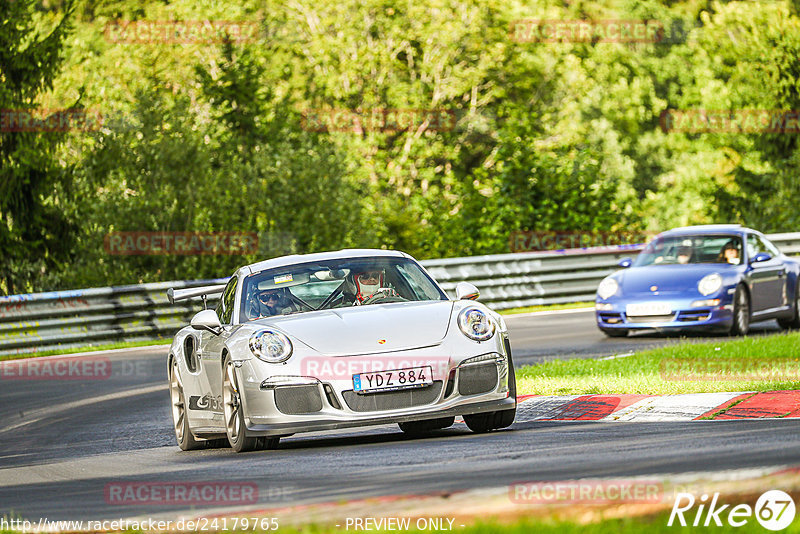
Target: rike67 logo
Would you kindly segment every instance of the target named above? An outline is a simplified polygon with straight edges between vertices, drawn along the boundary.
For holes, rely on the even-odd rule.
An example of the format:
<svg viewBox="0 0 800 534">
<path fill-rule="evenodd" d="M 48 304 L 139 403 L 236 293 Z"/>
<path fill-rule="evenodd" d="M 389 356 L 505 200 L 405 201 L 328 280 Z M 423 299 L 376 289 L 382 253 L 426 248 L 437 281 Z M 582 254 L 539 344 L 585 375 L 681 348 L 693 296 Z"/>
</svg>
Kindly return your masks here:
<svg viewBox="0 0 800 534">
<path fill-rule="evenodd" d="M 698 501 L 691 493 L 678 493 L 674 502 L 667 525 L 693 526 L 698 527 L 721 526 L 725 523 L 733 527 L 740 527 L 749 523 L 754 516 L 758 523 L 763 527 L 772 531 L 783 530 L 791 524 L 795 517 L 796 510 L 794 501 L 790 495 L 780 490 L 770 490 L 761 495 L 757 501 L 754 508 L 746 504 L 739 504 L 732 507 L 728 504 L 719 505 L 719 493 L 714 493 L 710 501 L 708 494 L 703 494 Z"/>
</svg>

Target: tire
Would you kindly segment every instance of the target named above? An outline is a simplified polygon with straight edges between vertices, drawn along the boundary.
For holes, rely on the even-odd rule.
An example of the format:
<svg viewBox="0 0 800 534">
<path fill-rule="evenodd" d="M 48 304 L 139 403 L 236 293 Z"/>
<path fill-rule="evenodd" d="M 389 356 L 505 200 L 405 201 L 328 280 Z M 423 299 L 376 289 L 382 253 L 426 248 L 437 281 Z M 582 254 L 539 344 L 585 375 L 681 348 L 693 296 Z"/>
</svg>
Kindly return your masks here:
<svg viewBox="0 0 800 534">
<path fill-rule="evenodd" d="M 173 421 L 173 427 L 178 445 L 182 450 L 186 451 L 199 449 L 205 447 L 206 443 L 195 438 L 189 425 L 184 392 L 177 366 L 177 361 L 173 358 L 171 361 L 169 369 L 169 384 L 171 404 L 171 409 Z"/>
<path fill-rule="evenodd" d="M 505 428 L 511 425 L 514 421 L 516 409 L 514 409 L 467 415 L 463 416 L 465 423 L 470 430 L 476 433 L 485 433 L 494 430 Z"/>
<path fill-rule="evenodd" d="M 240 392 L 234 365 L 226 355 L 223 367 L 222 389 L 223 393 L 223 405 L 227 439 L 232 449 L 237 453 L 250 451 L 276 448 L 281 437 L 254 436 L 249 433 L 245 424 Z"/>
<path fill-rule="evenodd" d="M 751 315 L 749 294 L 741 283 L 735 290 L 733 304 L 733 323 L 730 330 L 730 335 L 739 335 L 744 336 L 749 332 Z"/>
<path fill-rule="evenodd" d="M 780 327 L 784 329 L 800 329 L 800 275 L 796 280 L 796 289 L 792 316 L 790 318 L 780 319 L 777 321 Z"/>
<path fill-rule="evenodd" d="M 614 329 L 600 328 L 601 331 L 607 336 L 612 338 L 616 338 L 627 337 L 629 331 L 626 329 Z"/>
<path fill-rule="evenodd" d="M 417 421 L 413 421 L 398 423 L 399 428 L 405 433 L 411 435 L 423 435 L 433 431 L 446 428 L 454 424 L 455 417 L 444 417 L 446 418 L 441 418 Z"/>
<path fill-rule="evenodd" d="M 464 415 L 463 418 L 468 428 L 472 431 L 478 433 L 483 433 L 508 427 L 514 422 L 516 411 L 516 407 L 510 409 L 484 413 Z M 509 389 L 509 397 L 516 399 L 516 380 L 510 344 L 507 344 L 508 351 L 509 371 L 508 385 Z"/>
</svg>

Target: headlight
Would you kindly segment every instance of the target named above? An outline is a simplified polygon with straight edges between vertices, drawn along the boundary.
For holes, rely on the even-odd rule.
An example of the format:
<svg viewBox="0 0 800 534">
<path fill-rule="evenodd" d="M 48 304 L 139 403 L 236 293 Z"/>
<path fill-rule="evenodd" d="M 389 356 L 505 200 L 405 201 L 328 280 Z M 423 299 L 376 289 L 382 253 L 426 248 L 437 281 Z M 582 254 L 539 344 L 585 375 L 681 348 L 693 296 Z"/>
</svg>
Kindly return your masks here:
<svg viewBox="0 0 800 534">
<path fill-rule="evenodd" d="M 718 291 L 722 286 L 722 278 L 718 273 L 714 273 L 706 276 L 701 279 L 698 284 L 698 290 L 702 295 L 706 296 L 714 293 Z"/>
<path fill-rule="evenodd" d="M 618 282 L 613 278 L 609 277 L 604 279 L 600 284 L 597 291 L 598 296 L 602 299 L 606 299 L 613 295 L 617 293 L 619 286 Z"/>
<path fill-rule="evenodd" d="M 280 332 L 272 330 L 261 330 L 254 333 L 249 340 L 249 345 L 250 349 L 255 356 L 264 361 L 270 363 L 280 363 L 288 359 L 292 353 L 292 345 L 287 336 Z"/>
<path fill-rule="evenodd" d="M 491 338 L 495 332 L 495 325 L 488 315 L 479 309 L 470 307 L 461 311 L 458 317 L 458 323 L 461 330 L 468 338 L 477 341 L 485 341 Z"/>
</svg>

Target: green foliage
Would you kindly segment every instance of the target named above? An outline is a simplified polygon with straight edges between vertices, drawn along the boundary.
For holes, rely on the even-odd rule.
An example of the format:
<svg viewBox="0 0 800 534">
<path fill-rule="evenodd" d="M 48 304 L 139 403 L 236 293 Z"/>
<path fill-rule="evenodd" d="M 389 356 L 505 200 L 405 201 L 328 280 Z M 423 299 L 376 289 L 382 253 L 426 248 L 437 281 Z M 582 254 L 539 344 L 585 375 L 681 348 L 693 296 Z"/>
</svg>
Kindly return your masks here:
<svg viewBox="0 0 800 534">
<path fill-rule="evenodd" d="M 69 105 L 77 100 L 109 117 L 104 128 L 89 135 L 69 135 L 59 149 L 57 136 L 1 134 L 2 142 L 25 140 L 27 160 L 46 170 L 28 186 L 4 160 L 5 192 L 0 202 L 4 278 L 15 272 L 14 288 L 37 289 L 224 276 L 240 264 L 271 256 L 356 246 L 398 248 L 422 258 L 508 252 L 509 233 L 516 230 L 654 231 L 685 224 L 740 221 L 767 231 L 794 231 L 800 223 L 797 134 L 687 133 L 662 131 L 659 118 L 664 110 L 800 109 L 800 19 L 792 2 L 749 2 L 596 0 L 578 3 L 427 0 L 422 3 L 387 3 L 383 0 L 305 0 L 282 2 L 181 0 L 174 2 L 83 2 L 69 38 L 62 23 L 38 51 L 49 59 L 37 66 L 27 45 L 29 32 L 3 26 L 11 57 L 34 89 L 17 104 L 0 88 L 2 106 Z M 113 256 L 103 250 L 103 236 L 116 231 L 254 232 L 261 237 L 258 254 L 244 256 Z M 572 42 L 516 42 L 508 29 L 518 19 L 658 20 L 665 28 L 661 43 Z M 208 20 L 256 21 L 260 29 L 257 40 L 243 43 L 119 43 L 103 32 L 114 20 Z M 308 115 L 327 110 L 445 110 L 454 123 L 419 122 L 404 130 L 337 125 L 322 132 L 308 126 Z M 0 8 L 19 10 L 20 28 L 42 26 L 28 0 Z M 59 8 L 38 17 L 60 21 Z"/>
<path fill-rule="evenodd" d="M 0 130 L 0 252 L 0 289 L 6 292 L 25 291 L 38 286 L 36 279 L 41 270 L 58 267 L 69 249 L 71 224 L 64 216 L 61 204 L 69 201 L 68 193 L 62 189 L 62 196 L 53 195 L 55 191 L 65 180 L 66 167 L 56 158 L 56 150 L 65 135 L 60 132 L 43 133 L 27 131 L 13 131 L 19 128 L 14 117 L 20 112 L 35 110 L 37 97 L 44 91 L 51 89 L 63 59 L 63 43 L 70 29 L 69 16 L 71 5 L 64 6 L 66 13 L 54 22 L 46 17 L 37 17 L 34 0 L 19 0 L 0 3 L 0 108 L 4 125 Z"/>
</svg>

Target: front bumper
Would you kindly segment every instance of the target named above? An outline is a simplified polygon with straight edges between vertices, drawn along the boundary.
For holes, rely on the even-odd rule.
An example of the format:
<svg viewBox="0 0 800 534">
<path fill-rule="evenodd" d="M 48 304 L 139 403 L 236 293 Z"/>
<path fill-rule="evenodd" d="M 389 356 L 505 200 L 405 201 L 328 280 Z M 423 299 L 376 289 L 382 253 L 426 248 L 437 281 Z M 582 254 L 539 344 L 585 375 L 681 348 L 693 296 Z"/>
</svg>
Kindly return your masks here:
<svg viewBox="0 0 800 534">
<path fill-rule="evenodd" d="M 458 362 L 451 362 L 434 374 L 434 385 L 424 388 L 366 394 L 355 394 L 351 377 L 317 377 L 282 375 L 277 386 L 264 374 L 271 369 L 256 360 L 244 361 L 238 370 L 244 379 L 240 381 L 246 428 L 251 434 L 271 436 L 430 419 L 510 409 L 516 408 L 516 399 L 510 394 L 508 385 L 509 361 L 504 350 L 466 358 Z"/>
<path fill-rule="evenodd" d="M 733 310 L 732 297 L 726 293 L 721 296 L 704 297 L 699 295 L 685 298 L 655 298 L 651 295 L 631 298 L 620 298 L 604 301 L 597 299 L 595 311 L 597 326 L 603 330 L 641 330 L 646 329 L 669 330 L 729 330 L 733 322 Z M 668 303 L 671 311 L 669 314 L 648 316 L 629 316 L 626 310 L 629 304 L 645 304 L 651 302 Z M 711 298 L 718 298 L 721 302 L 715 305 L 693 306 L 692 304 L 699 300 L 711 300 Z"/>
</svg>

